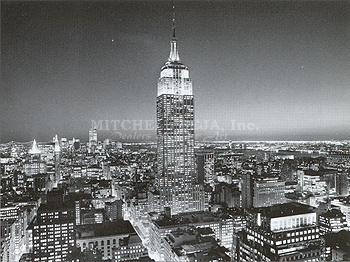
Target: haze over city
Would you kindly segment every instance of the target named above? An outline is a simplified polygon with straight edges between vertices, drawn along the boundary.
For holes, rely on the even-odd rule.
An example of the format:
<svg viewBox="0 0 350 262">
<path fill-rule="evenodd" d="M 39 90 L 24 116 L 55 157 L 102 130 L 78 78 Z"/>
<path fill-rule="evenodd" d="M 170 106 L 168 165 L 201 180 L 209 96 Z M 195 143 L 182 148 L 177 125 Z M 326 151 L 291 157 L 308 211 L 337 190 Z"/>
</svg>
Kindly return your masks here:
<svg viewBox="0 0 350 262">
<path fill-rule="evenodd" d="M 84 2 L 8 2 L 4 1 L 1 10 L 2 23 L 1 43 L 2 81 L 1 104 L 1 142 L 38 140 L 47 142 L 54 135 L 87 139 L 92 120 L 155 120 L 157 83 L 160 68 L 168 57 L 172 14 L 172 5 L 176 4 L 177 36 L 181 61 L 189 67 L 195 98 L 195 119 L 200 123 L 207 121 L 223 130 L 226 139 L 239 140 L 303 140 L 348 139 L 350 124 L 350 98 L 349 3 L 333 1 L 276 1 L 268 2 L 214 1 L 204 2 L 170 1 L 148 2 L 143 1 L 107 2 L 92 1 Z M 241 131 L 232 129 L 232 121 L 251 125 L 252 129 Z M 200 130 L 197 124 L 196 136 L 203 138 L 207 135 L 215 134 L 215 130 Z M 113 137 L 113 131 L 99 132 L 100 137 Z M 150 134 L 155 137 L 155 129 Z"/>
</svg>

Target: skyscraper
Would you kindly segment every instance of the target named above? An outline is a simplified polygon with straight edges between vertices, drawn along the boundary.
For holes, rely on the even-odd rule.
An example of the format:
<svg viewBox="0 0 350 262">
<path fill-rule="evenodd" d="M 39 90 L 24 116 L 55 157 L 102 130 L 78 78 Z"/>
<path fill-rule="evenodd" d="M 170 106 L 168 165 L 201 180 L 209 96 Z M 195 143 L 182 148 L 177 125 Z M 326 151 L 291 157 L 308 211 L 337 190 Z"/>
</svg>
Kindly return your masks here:
<svg viewBox="0 0 350 262">
<path fill-rule="evenodd" d="M 249 172 L 242 174 L 242 207 L 246 209 L 252 208 L 253 206 L 253 186 L 254 188 L 253 179 L 253 174 L 252 174 Z"/>
<path fill-rule="evenodd" d="M 172 31 L 171 50 L 168 60 L 161 69 L 160 77 L 158 81 L 157 108 L 157 144 L 158 148 L 157 155 L 158 169 L 156 183 L 160 192 L 160 201 L 161 205 L 171 207 L 171 213 L 176 214 L 182 212 L 204 210 L 204 193 L 200 185 L 197 184 L 195 170 L 194 139 L 194 99 L 192 91 L 192 82 L 189 75 L 188 67 L 181 63 L 179 55 L 175 30 L 175 15 L 173 19 Z"/>
<path fill-rule="evenodd" d="M 57 187 L 57 185 L 60 180 L 60 153 L 61 151 L 57 135 L 56 135 L 54 139 L 55 144 L 54 146 L 54 150 L 55 168 L 55 173 L 54 182 L 54 186 Z"/>
<path fill-rule="evenodd" d="M 96 128 L 91 128 L 93 129 L 89 130 L 89 152 L 94 152 L 96 148 L 98 140 L 97 139 L 97 132 Z"/>
<path fill-rule="evenodd" d="M 348 176 L 347 172 L 340 169 L 336 175 L 335 178 L 335 187 L 337 195 L 342 196 L 347 196 L 349 193 L 349 183 Z"/>
<path fill-rule="evenodd" d="M 47 166 L 45 162 L 46 161 L 42 161 L 41 156 L 41 151 L 38 147 L 36 140 L 34 139 L 32 146 L 32 148 L 28 150 L 28 156 L 23 166 L 23 170 L 26 175 L 27 176 L 32 178 L 29 180 L 34 181 L 33 178 L 34 175 L 47 173 Z M 28 181 L 28 177 L 27 180 Z"/>
</svg>

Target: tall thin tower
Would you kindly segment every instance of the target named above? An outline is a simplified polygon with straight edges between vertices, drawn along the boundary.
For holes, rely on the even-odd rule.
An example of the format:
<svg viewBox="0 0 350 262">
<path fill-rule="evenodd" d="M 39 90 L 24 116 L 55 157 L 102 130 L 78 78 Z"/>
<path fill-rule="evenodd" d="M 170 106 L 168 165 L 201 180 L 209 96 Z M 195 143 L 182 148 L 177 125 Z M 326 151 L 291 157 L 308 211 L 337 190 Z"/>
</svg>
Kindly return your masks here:
<svg viewBox="0 0 350 262">
<path fill-rule="evenodd" d="M 160 202 L 163 207 L 167 206 L 171 208 L 171 213 L 176 214 L 182 212 L 204 210 L 204 194 L 200 187 L 196 181 L 194 147 L 194 97 L 192 91 L 192 82 L 189 75 L 188 67 L 181 63 L 178 50 L 175 28 L 175 13 L 174 11 L 172 25 L 172 37 L 170 54 L 168 60 L 161 69 L 160 76 L 158 82 L 157 105 L 157 162 L 158 166 L 156 184 L 160 192 Z"/>
<path fill-rule="evenodd" d="M 55 172 L 54 183 L 54 187 L 57 187 L 57 185 L 59 182 L 61 178 L 60 173 L 60 159 L 61 150 L 58 139 L 57 134 L 54 139 L 54 143 L 55 143 L 54 147 L 55 161 Z"/>
<path fill-rule="evenodd" d="M 97 139 L 97 129 L 95 128 L 91 128 L 93 129 L 89 130 L 89 153 L 94 152 L 96 148 L 98 140 Z"/>
</svg>

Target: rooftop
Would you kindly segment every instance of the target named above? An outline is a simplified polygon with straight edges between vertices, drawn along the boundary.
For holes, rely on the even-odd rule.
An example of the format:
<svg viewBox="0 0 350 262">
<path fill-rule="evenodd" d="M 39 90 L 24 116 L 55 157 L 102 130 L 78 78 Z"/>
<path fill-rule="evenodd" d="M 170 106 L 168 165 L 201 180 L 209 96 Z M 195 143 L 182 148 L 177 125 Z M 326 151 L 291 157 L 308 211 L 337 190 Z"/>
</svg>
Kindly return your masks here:
<svg viewBox="0 0 350 262">
<path fill-rule="evenodd" d="M 213 245 L 213 243 L 209 241 L 208 242 L 196 243 L 190 244 L 186 244 L 181 246 L 184 253 L 185 252 L 186 254 L 190 253 L 193 253 L 203 251 L 210 249 Z"/>
<path fill-rule="evenodd" d="M 335 233 L 326 234 L 324 237 L 325 238 L 326 246 L 329 246 L 334 248 L 341 249 L 345 251 L 349 251 L 350 249 L 350 232 L 348 231 L 342 230 L 341 232 Z"/>
<path fill-rule="evenodd" d="M 124 238 L 119 240 L 120 241 L 119 244 L 120 246 L 124 246 L 133 245 L 142 244 L 142 240 L 141 239 L 137 234 L 138 233 L 133 233 L 128 236 Z"/>
<path fill-rule="evenodd" d="M 62 202 L 56 201 L 58 202 L 51 202 L 47 204 L 41 204 L 38 210 L 38 214 L 39 212 L 52 211 L 58 211 L 63 210 L 63 211 L 67 210 L 71 210 L 74 209 L 76 203 L 68 201 Z"/>
<path fill-rule="evenodd" d="M 277 205 L 255 209 L 256 214 L 257 213 L 262 213 L 263 216 L 270 217 L 270 218 L 281 217 L 296 215 L 311 213 L 315 213 L 314 208 L 310 206 L 294 202 L 290 202 L 290 203 L 279 204 Z"/>
<path fill-rule="evenodd" d="M 154 222 L 160 227 L 172 226 L 177 225 L 186 224 L 201 223 L 219 221 L 219 217 L 212 213 L 210 212 L 200 211 L 198 212 L 183 213 L 181 214 L 175 215 L 170 218 L 166 217 L 163 217 L 156 221 Z"/>
<path fill-rule="evenodd" d="M 110 222 L 106 222 L 98 224 L 93 224 L 81 225 L 77 226 L 77 234 L 78 238 L 82 239 L 84 238 L 99 237 L 108 236 L 119 235 L 135 233 L 135 231 L 129 221 L 120 220 L 118 221 Z"/>
<path fill-rule="evenodd" d="M 327 218 L 334 218 L 343 217 L 345 216 L 340 210 L 336 209 L 331 209 L 333 210 L 329 210 L 326 212 L 321 214 L 320 216 Z"/>
<path fill-rule="evenodd" d="M 305 170 L 304 173 L 305 175 L 312 176 L 321 176 L 322 175 L 320 171 L 312 170 Z"/>
</svg>

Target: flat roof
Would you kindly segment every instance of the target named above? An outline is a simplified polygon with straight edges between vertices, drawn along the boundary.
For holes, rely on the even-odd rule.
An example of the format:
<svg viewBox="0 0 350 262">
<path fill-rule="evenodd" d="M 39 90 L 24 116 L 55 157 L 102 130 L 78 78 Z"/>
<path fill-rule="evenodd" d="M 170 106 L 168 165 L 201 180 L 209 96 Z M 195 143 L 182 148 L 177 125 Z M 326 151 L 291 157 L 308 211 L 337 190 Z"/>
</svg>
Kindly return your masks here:
<svg viewBox="0 0 350 262">
<path fill-rule="evenodd" d="M 291 203 L 287 203 L 275 205 L 269 207 L 265 207 L 256 209 L 255 210 L 256 213 L 260 213 L 264 216 L 272 218 L 296 215 L 311 213 L 315 213 L 315 211 L 313 207 L 308 205 L 301 204 L 296 202 L 289 202 Z"/>
<path fill-rule="evenodd" d="M 74 209 L 75 205 L 75 202 L 67 201 L 61 202 L 63 201 L 56 201 L 58 202 L 53 201 L 46 204 L 41 204 L 38 210 L 38 214 L 39 212 L 50 211 L 61 211 L 70 210 Z"/>
<path fill-rule="evenodd" d="M 341 211 L 336 209 L 331 209 L 333 210 L 329 210 L 326 212 L 319 215 L 326 218 L 332 218 L 345 217 L 345 216 Z"/>
<path fill-rule="evenodd" d="M 121 220 L 116 221 L 100 223 L 96 224 L 78 225 L 76 227 L 77 232 L 79 237 L 77 238 L 80 239 L 98 237 L 109 236 L 125 234 L 136 233 L 134 229 L 129 221 Z"/>
<path fill-rule="evenodd" d="M 202 223 L 207 222 L 215 222 L 220 221 L 220 218 L 216 215 L 210 212 L 203 211 L 199 211 L 197 212 L 181 213 L 177 215 L 172 216 L 172 218 L 164 217 L 154 222 L 160 227 L 179 225 L 186 224 Z"/>
</svg>

